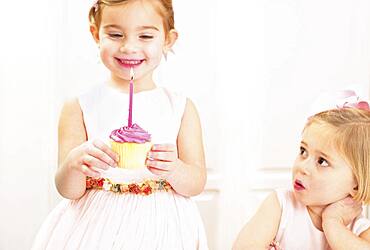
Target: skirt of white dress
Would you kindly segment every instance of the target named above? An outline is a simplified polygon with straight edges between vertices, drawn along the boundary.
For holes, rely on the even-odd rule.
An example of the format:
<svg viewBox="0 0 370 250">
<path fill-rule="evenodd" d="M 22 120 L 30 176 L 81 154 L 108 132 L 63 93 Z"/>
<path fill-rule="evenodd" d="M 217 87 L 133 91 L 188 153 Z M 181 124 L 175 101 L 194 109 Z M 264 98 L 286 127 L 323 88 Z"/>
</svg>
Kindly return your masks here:
<svg viewBox="0 0 370 250">
<path fill-rule="evenodd" d="M 86 249 L 91 250 L 116 250 L 120 249 L 135 250 L 175 250 L 179 249 L 190 250 L 198 249 L 203 250 L 208 248 L 202 221 L 194 201 L 173 192 L 156 192 L 147 196 L 131 194 L 117 194 L 112 192 L 92 189 L 87 191 L 83 197 L 78 200 L 63 200 L 49 215 L 38 233 L 33 245 L 32 250 Z"/>
</svg>

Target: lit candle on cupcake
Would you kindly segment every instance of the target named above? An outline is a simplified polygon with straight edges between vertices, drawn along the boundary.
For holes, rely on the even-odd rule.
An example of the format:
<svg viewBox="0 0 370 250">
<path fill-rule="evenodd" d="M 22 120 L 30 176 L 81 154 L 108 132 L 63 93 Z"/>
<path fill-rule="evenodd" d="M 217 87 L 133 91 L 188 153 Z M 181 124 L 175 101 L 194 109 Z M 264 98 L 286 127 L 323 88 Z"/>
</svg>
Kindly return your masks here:
<svg viewBox="0 0 370 250">
<path fill-rule="evenodd" d="M 133 93 L 133 86 L 134 72 L 132 67 L 130 70 L 130 76 L 129 93 L 129 110 L 128 123 L 128 127 L 131 127 L 132 125 L 132 109 Z"/>
<path fill-rule="evenodd" d="M 138 125 L 132 122 L 133 100 L 133 88 L 134 72 L 131 67 L 130 74 L 129 106 L 128 125 L 112 131 L 110 137 L 112 140 L 111 144 L 112 150 L 119 154 L 120 158 L 118 163 L 118 167 L 128 169 L 134 169 L 142 167 L 145 167 L 145 163 L 147 155 L 151 148 L 151 136 L 148 132 L 144 130 Z"/>
</svg>

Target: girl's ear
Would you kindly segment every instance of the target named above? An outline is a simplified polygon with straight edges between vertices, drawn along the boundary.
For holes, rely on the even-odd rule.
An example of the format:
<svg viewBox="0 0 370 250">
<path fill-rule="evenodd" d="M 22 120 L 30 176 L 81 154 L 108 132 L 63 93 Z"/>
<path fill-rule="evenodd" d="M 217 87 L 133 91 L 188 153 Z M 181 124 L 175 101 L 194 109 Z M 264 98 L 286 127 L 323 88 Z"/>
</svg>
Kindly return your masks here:
<svg viewBox="0 0 370 250">
<path fill-rule="evenodd" d="M 350 194 L 353 198 L 355 196 L 358 191 L 358 187 L 356 183 L 356 186 L 351 190 Z"/>
<path fill-rule="evenodd" d="M 171 51 L 172 46 L 174 45 L 178 37 L 178 33 L 175 29 L 171 29 L 168 33 L 166 37 L 166 39 L 163 51 L 165 55 L 167 52 Z"/>
<path fill-rule="evenodd" d="M 92 35 L 94 40 L 95 40 L 96 43 L 99 43 L 100 39 L 99 36 L 99 32 L 98 28 L 94 25 L 90 25 L 90 31 Z"/>
</svg>

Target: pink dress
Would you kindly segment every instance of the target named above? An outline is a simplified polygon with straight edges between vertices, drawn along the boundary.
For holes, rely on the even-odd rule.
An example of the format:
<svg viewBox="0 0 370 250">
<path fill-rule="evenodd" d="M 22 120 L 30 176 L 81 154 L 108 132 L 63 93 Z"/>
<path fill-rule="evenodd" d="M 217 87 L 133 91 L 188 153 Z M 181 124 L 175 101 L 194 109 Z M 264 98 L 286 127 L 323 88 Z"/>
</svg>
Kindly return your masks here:
<svg viewBox="0 0 370 250">
<path fill-rule="evenodd" d="M 296 200 L 292 190 L 277 190 L 277 195 L 282 209 L 282 213 L 279 228 L 275 240 L 283 250 L 326 250 L 330 249 L 323 232 L 317 229 L 313 224 L 307 209 L 303 204 Z M 359 235 L 370 227 L 370 220 L 362 216 L 358 218 L 350 225 L 348 227 L 355 235 Z"/>
<path fill-rule="evenodd" d="M 183 249 L 188 250 L 200 249 L 201 250 L 208 249 L 203 224 L 196 205 L 193 200 L 173 192 L 158 191 L 146 196 L 133 194 L 119 194 L 108 191 L 92 189 L 87 191 L 79 200 L 62 200 L 56 208 L 51 212 L 42 226 L 34 242 L 32 250 L 45 249 L 55 250 L 64 249 L 87 249 L 91 250 L 98 249 L 105 250 L 109 249 L 146 250 L 154 249 L 169 250 Z M 177 137 L 186 102 L 185 96 L 170 92 L 163 88 L 157 88 L 152 90 L 141 92 L 134 95 L 133 104 L 133 122 L 138 124 L 152 135 L 152 143 L 169 143 L 176 144 Z M 109 136 L 111 131 L 127 124 L 128 110 L 128 95 L 106 85 L 96 87 L 80 97 L 79 100 L 89 140 L 98 138 L 104 141 L 109 145 Z M 117 183 L 128 182 L 126 183 L 139 182 L 149 179 L 157 180 L 158 178 L 145 168 L 133 170 L 127 170 L 112 168 L 103 173 L 103 176 L 109 178 Z"/>
</svg>

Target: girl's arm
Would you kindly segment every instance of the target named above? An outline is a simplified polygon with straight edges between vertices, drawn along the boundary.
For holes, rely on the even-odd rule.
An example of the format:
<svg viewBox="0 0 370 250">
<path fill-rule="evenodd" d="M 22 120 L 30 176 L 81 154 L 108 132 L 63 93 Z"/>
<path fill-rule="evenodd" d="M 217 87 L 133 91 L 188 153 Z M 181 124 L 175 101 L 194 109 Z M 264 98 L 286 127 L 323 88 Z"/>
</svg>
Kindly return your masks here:
<svg viewBox="0 0 370 250">
<path fill-rule="evenodd" d="M 325 208 L 322 215 L 322 225 L 324 233 L 329 244 L 332 250 L 343 250 L 347 249 L 356 250 L 370 250 L 370 229 L 366 230 L 359 236 L 357 236 L 350 231 L 346 226 L 352 221 L 360 214 L 362 210 L 361 203 L 353 201 L 352 198 L 348 197 L 344 199 L 336 202 L 332 204 Z"/>
<path fill-rule="evenodd" d="M 108 148 L 109 147 L 100 141 L 86 142 L 87 137 L 81 109 L 77 99 L 75 99 L 65 103 L 62 110 L 59 122 L 58 133 L 58 164 L 59 166 L 55 176 L 55 182 L 58 192 L 64 197 L 70 199 L 78 199 L 86 192 L 86 176 L 96 177 L 96 178 L 100 176 L 98 172 L 89 167 L 92 166 L 102 169 L 108 169 L 109 165 L 113 166 L 116 165 L 113 159 L 117 159 L 115 153 Z"/>
<path fill-rule="evenodd" d="M 326 237 L 331 249 L 336 250 L 349 250 L 347 249 L 356 250 L 370 250 L 370 229 L 369 229 L 362 233 L 359 237 L 354 234 L 342 223 L 338 221 L 334 220 L 329 220 L 323 223 L 323 229 Z"/>
<path fill-rule="evenodd" d="M 203 190 L 206 182 L 206 172 L 201 129 L 200 120 L 196 109 L 193 103 L 187 98 L 185 109 L 177 139 L 177 151 L 175 145 L 168 145 L 164 144 L 154 145 L 151 152 L 148 154 L 147 166 L 150 171 L 164 178 L 169 182 L 176 192 L 184 196 L 192 196 L 200 194 Z"/>
<path fill-rule="evenodd" d="M 179 165 L 171 175 L 169 175 L 168 180 L 173 188 L 179 193 L 185 196 L 192 196 L 200 194 L 203 190 L 206 182 L 206 172 L 204 151 L 203 147 L 202 134 L 199 116 L 195 106 L 191 100 L 187 99 L 186 105 L 177 140 L 177 148 L 179 160 Z"/>
<path fill-rule="evenodd" d="M 233 250 L 264 250 L 268 249 L 271 242 L 275 239 L 278 229 L 280 221 L 282 211 L 278 200 L 276 192 L 273 192 L 264 200 L 257 212 L 244 227 L 239 234 L 233 246 Z"/>
</svg>

